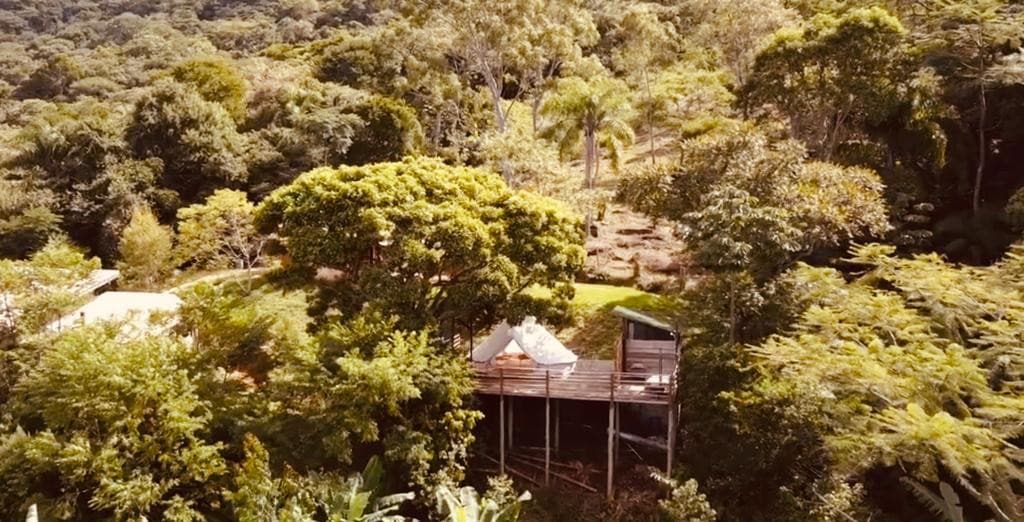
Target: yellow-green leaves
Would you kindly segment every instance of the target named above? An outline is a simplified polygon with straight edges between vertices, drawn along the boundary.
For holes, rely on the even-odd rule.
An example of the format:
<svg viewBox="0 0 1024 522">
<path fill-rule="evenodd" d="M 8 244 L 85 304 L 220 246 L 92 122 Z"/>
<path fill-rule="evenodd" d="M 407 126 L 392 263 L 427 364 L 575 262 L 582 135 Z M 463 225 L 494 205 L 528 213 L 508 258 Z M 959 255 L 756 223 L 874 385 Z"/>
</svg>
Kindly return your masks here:
<svg viewBox="0 0 1024 522">
<path fill-rule="evenodd" d="M 801 266 L 791 274 L 798 301 L 808 306 L 789 333 L 772 337 L 750 349 L 760 376 L 753 393 L 743 395 L 746 400 L 779 400 L 785 397 L 805 403 L 814 413 L 804 417 L 821 432 L 840 471 L 851 476 L 882 466 L 897 466 L 916 479 L 934 482 L 951 473 L 979 502 L 1013 515 L 1019 502 L 1007 485 L 1024 477 L 1024 460 L 1014 443 L 1024 420 L 1024 398 L 1020 394 L 1020 379 L 1024 365 L 1019 347 L 1024 335 L 1024 304 L 1018 291 L 1020 274 L 1010 269 L 1013 259 L 991 268 L 952 267 L 933 254 L 903 260 L 892 256 L 892 247 L 871 245 L 855 249 L 851 260 L 868 268 L 862 277 L 847 284 L 835 270 Z"/>
<path fill-rule="evenodd" d="M 497 176 L 482 170 L 447 166 L 434 159 L 410 159 L 403 162 L 311 171 L 270 196 L 261 204 L 256 221 L 265 232 L 274 232 L 284 238 L 294 266 L 310 274 L 321 269 L 332 269 L 329 279 L 320 279 L 322 307 L 347 319 L 370 309 L 401 317 L 402 324 L 415 328 L 455 320 L 466 326 L 483 327 L 505 312 L 510 300 L 534 284 L 551 287 L 568 284 L 584 260 L 577 220 L 550 200 L 522 192 L 511 192 Z"/>
</svg>

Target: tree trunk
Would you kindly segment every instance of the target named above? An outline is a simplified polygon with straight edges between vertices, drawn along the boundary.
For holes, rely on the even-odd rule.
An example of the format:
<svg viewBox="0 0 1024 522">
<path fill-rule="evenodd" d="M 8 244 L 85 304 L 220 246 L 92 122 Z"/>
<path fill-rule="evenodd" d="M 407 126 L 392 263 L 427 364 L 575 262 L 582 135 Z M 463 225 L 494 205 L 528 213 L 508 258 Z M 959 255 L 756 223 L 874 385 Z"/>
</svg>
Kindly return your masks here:
<svg viewBox="0 0 1024 522">
<path fill-rule="evenodd" d="M 594 190 L 595 164 L 595 146 L 596 142 L 594 133 L 590 130 L 586 130 L 584 140 L 584 160 L 585 176 L 583 188 L 589 192 Z M 590 238 L 593 219 L 593 213 L 592 202 L 588 202 L 585 217 L 585 226 L 586 236 Z"/>
<path fill-rule="evenodd" d="M 539 123 L 540 115 L 539 117 L 540 108 L 543 97 L 542 93 L 538 93 L 533 99 L 531 104 L 532 124 L 533 134 L 535 138 L 539 130 Z"/>
<path fill-rule="evenodd" d="M 654 114 L 653 97 L 650 84 L 649 73 L 646 67 L 643 73 L 648 103 L 647 119 L 649 136 L 650 158 L 652 164 L 656 162 L 655 151 L 654 122 Z"/>
<path fill-rule="evenodd" d="M 584 179 L 583 188 L 591 191 L 594 187 L 594 151 L 595 139 L 594 135 L 590 130 L 585 131 L 584 144 Z"/>
<path fill-rule="evenodd" d="M 500 133 L 504 133 L 507 126 L 507 119 L 502 106 L 501 87 L 489 68 L 485 67 L 483 69 L 485 79 L 492 101 L 495 118 L 496 127 Z"/>
<path fill-rule="evenodd" d="M 976 216 L 980 209 L 981 199 L 981 190 L 986 160 L 986 152 L 987 148 L 985 127 L 987 118 L 987 102 L 984 81 L 980 79 L 979 96 L 978 148 L 978 162 L 976 170 L 973 193 L 972 206 L 973 212 Z"/>
</svg>

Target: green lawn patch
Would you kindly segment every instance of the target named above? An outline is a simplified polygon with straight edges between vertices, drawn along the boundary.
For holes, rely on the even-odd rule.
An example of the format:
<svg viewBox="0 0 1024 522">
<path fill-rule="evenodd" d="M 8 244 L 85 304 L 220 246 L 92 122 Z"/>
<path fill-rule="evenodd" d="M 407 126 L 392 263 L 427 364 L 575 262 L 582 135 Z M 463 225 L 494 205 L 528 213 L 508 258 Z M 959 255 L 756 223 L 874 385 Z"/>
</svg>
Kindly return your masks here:
<svg viewBox="0 0 1024 522">
<path fill-rule="evenodd" d="M 635 310 L 655 314 L 666 311 L 670 305 L 663 296 L 628 287 L 578 283 L 573 303 L 576 310 L 577 319 L 576 324 L 557 333 L 558 338 L 582 358 L 595 359 L 613 359 L 621 331 L 621 320 L 611 312 L 617 305 Z"/>
</svg>

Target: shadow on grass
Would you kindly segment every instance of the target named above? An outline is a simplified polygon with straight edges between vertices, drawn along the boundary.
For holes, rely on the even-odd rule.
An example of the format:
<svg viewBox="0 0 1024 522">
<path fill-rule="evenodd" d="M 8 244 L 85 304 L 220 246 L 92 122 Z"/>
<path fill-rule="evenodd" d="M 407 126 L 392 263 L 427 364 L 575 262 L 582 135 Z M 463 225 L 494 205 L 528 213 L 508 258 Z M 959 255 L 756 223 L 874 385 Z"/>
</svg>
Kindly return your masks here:
<svg viewBox="0 0 1024 522">
<path fill-rule="evenodd" d="M 632 293 L 634 294 L 606 301 L 597 306 L 578 309 L 578 318 L 574 326 L 566 329 L 559 337 L 566 340 L 565 344 L 572 349 L 580 358 L 609 360 L 614 359 L 616 346 L 621 336 L 621 319 L 611 312 L 617 305 L 657 317 L 661 316 L 668 312 L 670 304 L 667 299 L 659 295 L 644 293 Z"/>
</svg>

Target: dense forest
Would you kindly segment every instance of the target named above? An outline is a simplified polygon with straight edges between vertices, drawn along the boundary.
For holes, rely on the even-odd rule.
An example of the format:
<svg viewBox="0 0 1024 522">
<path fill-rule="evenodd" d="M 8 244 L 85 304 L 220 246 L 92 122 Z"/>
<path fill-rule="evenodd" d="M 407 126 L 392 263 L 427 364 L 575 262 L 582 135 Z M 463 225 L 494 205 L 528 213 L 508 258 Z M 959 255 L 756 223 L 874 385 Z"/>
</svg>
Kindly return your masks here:
<svg viewBox="0 0 1024 522">
<path fill-rule="evenodd" d="M 1024 3 L 1016 0 L 0 0 L 0 518 L 7 520 L 191 520 L 304 521 L 446 520 L 919 521 L 1024 520 L 1024 45 Z M 627 491 L 610 500 L 538 490 L 474 470 L 475 429 L 483 421 L 463 343 L 502 322 L 533 316 L 554 327 L 581 328 L 575 297 L 580 280 L 656 292 L 661 315 L 680 327 L 678 467 L 654 498 Z M 87 301 L 75 286 L 100 267 L 118 269 L 122 289 L 174 292 L 183 302 L 177 317 L 154 317 L 146 328 L 118 321 L 56 331 L 47 325 Z M 628 242 L 618 234 L 627 219 L 669 229 L 671 237 Z"/>
</svg>

